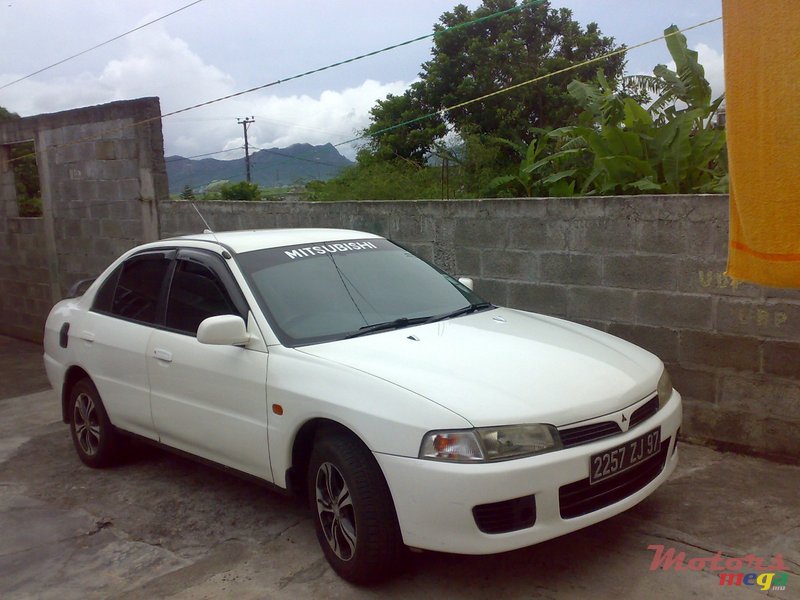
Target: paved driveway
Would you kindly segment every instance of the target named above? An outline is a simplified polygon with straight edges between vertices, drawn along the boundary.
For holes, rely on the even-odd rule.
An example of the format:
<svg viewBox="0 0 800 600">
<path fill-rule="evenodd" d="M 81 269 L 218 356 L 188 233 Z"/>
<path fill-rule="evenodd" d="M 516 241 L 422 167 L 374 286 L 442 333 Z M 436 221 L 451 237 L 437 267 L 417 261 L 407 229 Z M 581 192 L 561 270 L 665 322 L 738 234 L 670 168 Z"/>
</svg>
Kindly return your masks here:
<svg viewBox="0 0 800 600">
<path fill-rule="evenodd" d="M 495 556 L 469 557 L 432 553 L 412 554 L 407 571 L 396 580 L 375 589 L 357 589 L 334 576 L 321 555 L 305 507 L 262 487 L 159 450 L 135 445 L 123 466 L 101 472 L 83 467 L 74 452 L 52 390 L 0 401 L 0 598 L 77 598 L 375 598 L 453 597 L 462 599 L 507 598 L 764 598 L 797 598 L 800 591 L 800 553 L 799 468 L 682 444 L 681 465 L 671 480 L 647 501 L 610 521 L 531 548 Z M 718 573 L 712 570 L 649 570 L 654 555 L 649 544 L 673 548 L 691 558 L 711 558 L 719 551 L 726 557 L 781 555 L 790 577 L 785 590 L 765 592 L 754 586 L 720 586 Z"/>
</svg>

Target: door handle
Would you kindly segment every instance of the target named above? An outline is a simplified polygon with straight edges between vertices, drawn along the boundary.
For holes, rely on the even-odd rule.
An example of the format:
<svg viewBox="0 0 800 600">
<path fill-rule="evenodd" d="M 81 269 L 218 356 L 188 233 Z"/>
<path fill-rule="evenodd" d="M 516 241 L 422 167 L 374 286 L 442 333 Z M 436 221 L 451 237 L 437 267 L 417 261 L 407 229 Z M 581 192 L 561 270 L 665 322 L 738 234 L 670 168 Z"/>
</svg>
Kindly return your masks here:
<svg viewBox="0 0 800 600">
<path fill-rule="evenodd" d="M 166 362 L 172 362 L 172 353 L 166 350 L 162 349 L 155 349 L 153 353 L 154 358 L 161 361 Z"/>
<path fill-rule="evenodd" d="M 79 335 L 80 339 L 85 340 L 83 341 L 91 342 L 95 341 L 95 333 L 90 331 L 84 330 L 83 329 Z"/>
</svg>

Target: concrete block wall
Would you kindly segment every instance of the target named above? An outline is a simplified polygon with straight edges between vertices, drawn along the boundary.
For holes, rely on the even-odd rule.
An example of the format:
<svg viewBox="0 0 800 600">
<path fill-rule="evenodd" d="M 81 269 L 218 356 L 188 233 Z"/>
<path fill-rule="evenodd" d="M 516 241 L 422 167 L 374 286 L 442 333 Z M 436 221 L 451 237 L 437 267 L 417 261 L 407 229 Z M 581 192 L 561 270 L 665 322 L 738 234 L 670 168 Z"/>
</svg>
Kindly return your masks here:
<svg viewBox="0 0 800 600">
<path fill-rule="evenodd" d="M 96 276 L 118 255 L 137 244 L 159 238 L 157 202 L 169 196 L 164 162 L 159 103 L 157 98 L 146 98 L 24 118 L 0 124 L 0 246 L 0 294 L 3 298 L 0 333 L 41 342 L 44 321 L 51 305 L 63 297 L 75 281 Z M 19 218 L 12 170 L 8 161 L 8 144 L 34 140 L 42 191 L 43 213 L 42 218 Z"/>
<path fill-rule="evenodd" d="M 728 218 L 727 196 L 631 197 L 449 201 L 303 203 L 199 203 L 199 207 L 214 230 L 317 226 L 361 229 L 390 237 L 454 274 L 475 277 L 477 292 L 496 303 L 566 318 L 615 334 L 653 351 L 664 360 L 685 400 L 684 437 L 720 446 L 797 460 L 800 455 L 800 290 L 780 290 L 733 282 L 725 276 Z M 204 225 L 188 203 L 165 202 L 160 211 L 162 235 L 169 236 L 202 231 Z"/>
<path fill-rule="evenodd" d="M 42 331 L 46 317 L 51 306 L 49 275 L 44 244 L 44 224 L 41 218 L 11 218 L 0 224 L 0 256 L 5 257 L 13 256 L 18 257 L 17 261 L 0 259 L 0 312 L 3 318 L 3 333 L 28 340 L 30 330 Z"/>
</svg>

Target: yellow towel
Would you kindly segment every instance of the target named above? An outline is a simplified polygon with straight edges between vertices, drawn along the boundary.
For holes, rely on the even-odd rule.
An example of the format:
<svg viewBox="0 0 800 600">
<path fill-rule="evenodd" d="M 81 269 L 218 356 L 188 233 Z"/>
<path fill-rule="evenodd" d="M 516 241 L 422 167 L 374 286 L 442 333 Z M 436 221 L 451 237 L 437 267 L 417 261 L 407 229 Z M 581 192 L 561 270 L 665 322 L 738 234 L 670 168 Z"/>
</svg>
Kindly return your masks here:
<svg viewBox="0 0 800 600">
<path fill-rule="evenodd" d="M 780 288 L 800 288 L 800 0 L 723 0 L 724 53 L 726 88 L 726 121 L 730 170 L 730 242 L 727 274 L 732 278 Z"/>
</svg>

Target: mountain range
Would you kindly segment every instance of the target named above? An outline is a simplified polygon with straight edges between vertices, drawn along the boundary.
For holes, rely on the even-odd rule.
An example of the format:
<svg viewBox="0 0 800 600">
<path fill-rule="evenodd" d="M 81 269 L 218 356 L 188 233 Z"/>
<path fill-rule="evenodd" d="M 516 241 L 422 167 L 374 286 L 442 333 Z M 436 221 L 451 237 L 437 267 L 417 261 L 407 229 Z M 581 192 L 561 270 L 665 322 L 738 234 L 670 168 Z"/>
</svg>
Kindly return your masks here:
<svg viewBox="0 0 800 600">
<path fill-rule="evenodd" d="M 333 145 L 329 143 L 323 145 L 295 144 L 285 148 L 258 149 L 250 154 L 251 170 L 251 181 L 263 187 L 281 187 L 312 180 L 327 180 L 337 175 L 353 162 L 341 155 Z M 221 160 L 212 158 L 190 159 L 175 155 L 165 157 L 170 194 L 180 193 L 187 185 L 195 191 L 201 191 L 212 182 L 226 180 L 234 182 L 246 180 L 245 159 Z"/>
</svg>

